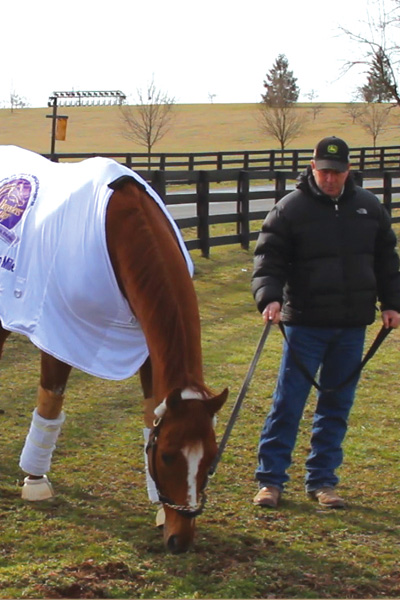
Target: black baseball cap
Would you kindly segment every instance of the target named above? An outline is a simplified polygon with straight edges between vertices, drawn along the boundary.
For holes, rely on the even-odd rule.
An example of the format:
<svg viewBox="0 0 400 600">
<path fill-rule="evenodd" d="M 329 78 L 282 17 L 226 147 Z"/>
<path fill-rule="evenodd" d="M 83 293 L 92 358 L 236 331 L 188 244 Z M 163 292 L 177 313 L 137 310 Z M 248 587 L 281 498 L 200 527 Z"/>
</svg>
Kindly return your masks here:
<svg viewBox="0 0 400 600">
<path fill-rule="evenodd" d="M 313 157 L 317 170 L 330 169 L 340 172 L 348 171 L 350 159 L 349 154 L 349 149 L 345 141 L 334 136 L 330 136 L 322 139 L 317 145 L 314 150 Z"/>
</svg>

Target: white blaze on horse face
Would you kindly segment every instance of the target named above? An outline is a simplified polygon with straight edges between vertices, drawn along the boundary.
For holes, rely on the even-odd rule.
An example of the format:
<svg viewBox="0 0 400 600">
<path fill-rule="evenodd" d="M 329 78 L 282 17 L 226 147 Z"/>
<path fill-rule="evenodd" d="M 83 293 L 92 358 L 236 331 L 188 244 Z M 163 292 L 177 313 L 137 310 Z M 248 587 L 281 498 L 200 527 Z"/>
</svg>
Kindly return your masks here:
<svg viewBox="0 0 400 600">
<path fill-rule="evenodd" d="M 187 461 L 188 470 L 187 475 L 188 491 L 188 495 L 187 497 L 189 506 L 195 507 L 197 503 L 197 486 L 196 481 L 200 463 L 204 455 L 204 448 L 202 443 L 198 442 L 197 444 L 182 448 L 182 452 Z"/>
<path fill-rule="evenodd" d="M 195 399 L 204 400 L 208 398 L 208 396 L 203 392 L 196 391 L 190 388 L 186 388 L 182 390 L 181 395 L 182 400 L 186 400 Z"/>
</svg>

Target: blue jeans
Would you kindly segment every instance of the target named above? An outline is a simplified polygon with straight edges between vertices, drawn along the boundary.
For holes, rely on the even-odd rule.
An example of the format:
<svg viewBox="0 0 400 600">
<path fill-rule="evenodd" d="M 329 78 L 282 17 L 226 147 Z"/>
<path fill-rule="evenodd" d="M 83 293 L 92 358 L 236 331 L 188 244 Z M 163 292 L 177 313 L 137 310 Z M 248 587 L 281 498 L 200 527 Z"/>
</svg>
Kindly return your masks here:
<svg viewBox="0 0 400 600">
<path fill-rule="evenodd" d="M 295 444 L 300 421 L 311 388 L 311 384 L 294 362 L 292 354 L 285 341 L 279 374 L 273 397 L 273 403 L 261 433 L 258 456 L 259 464 L 255 474 L 260 486 L 273 485 L 282 490 L 289 479 L 287 471 L 291 463 L 291 456 Z M 304 365 L 311 376 L 315 378 L 319 368 L 319 385 L 325 390 L 334 389 L 349 376 L 360 363 L 362 358 L 365 336 L 365 327 L 349 328 L 321 328 L 292 325 L 285 327 L 287 338 L 298 360 Z M 344 388 L 331 392 L 323 391 L 317 393 L 317 402 L 312 424 L 311 451 L 306 461 L 306 491 L 310 492 L 322 487 L 335 487 L 339 480 L 335 472 L 343 461 L 342 443 L 346 434 L 348 417 L 353 403 L 359 376 L 355 376 Z"/>
</svg>

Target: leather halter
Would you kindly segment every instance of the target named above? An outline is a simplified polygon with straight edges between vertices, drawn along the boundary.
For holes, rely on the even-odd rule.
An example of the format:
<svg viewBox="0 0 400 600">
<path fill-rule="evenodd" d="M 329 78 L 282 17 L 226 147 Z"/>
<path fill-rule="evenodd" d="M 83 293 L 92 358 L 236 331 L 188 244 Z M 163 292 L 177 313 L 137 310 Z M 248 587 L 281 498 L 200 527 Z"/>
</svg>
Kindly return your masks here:
<svg viewBox="0 0 400 600">
<path fill-rule="evenodd" d="M 175 503 L 161 492 L 159 486 L 159 480 L 157 475 L 156 462 L 157 441 L 162 422 L 162 417 L 161 417 L 154 421 L 146 448 L 146 452 L 148 456 L 148 462 L 151 475 L 155 484 L 159 499 L 162 504 L 174 510 L 182 516 L 189 518 L 194 518 L 200 515 L 203 511 L 207 498 L 205 492 L 208 480 L 207 476 L 200 492 L 201 497 L 200 501 L 195 506 L 175 504 Z"/>
</svg>

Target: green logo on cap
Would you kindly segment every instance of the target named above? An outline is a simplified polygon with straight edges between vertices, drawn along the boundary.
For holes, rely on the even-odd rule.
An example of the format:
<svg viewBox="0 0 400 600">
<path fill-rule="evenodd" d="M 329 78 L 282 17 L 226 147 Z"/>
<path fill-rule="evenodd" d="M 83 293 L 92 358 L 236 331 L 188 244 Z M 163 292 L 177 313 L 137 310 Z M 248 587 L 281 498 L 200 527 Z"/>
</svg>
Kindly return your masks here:
<svg viewBox="0 0 400 600">
<path fill-rule="evenodd" d="M 331 154 L 335 154 L 338 153 L 338 146 L 336 145 L 332 144 L 327 146 L 327 152 Z"/>
</svg>

